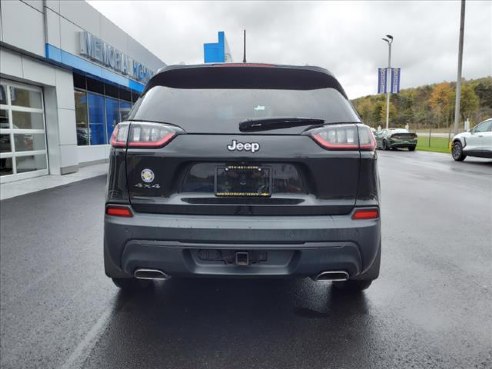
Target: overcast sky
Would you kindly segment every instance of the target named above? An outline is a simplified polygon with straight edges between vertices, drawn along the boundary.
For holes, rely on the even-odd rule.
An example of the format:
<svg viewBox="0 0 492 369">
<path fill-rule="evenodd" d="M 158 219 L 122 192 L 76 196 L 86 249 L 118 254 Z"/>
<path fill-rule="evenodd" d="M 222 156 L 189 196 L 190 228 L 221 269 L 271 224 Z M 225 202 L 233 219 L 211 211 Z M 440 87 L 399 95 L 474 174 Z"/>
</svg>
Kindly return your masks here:
<svg viewBox="0 0 492 369">
<path fill-rule="evenodd" d="M 321 2 L 269 1 L 243 2 L 239 1 L 193 2 L 137 1 L 90 1 L 90 4 L 146 47 L 168 65 L 183 62 L 187 64 L 203 63 L 203 43 L 217 42 L 217 31 L 225 31 L 234 62 L 242 62 L 242 30 L 247 29 L 247 62 L 263 62 L 283 64 L 314 65 L 325 67 L 334 73 L 341 82 L 351 99 L 377 92 L 377 68 L 387 66 L 388 46 L 381 38 L 388 33 L 394 36 L 392 51 L 392 66 L 402 68 L 401 88 L 414 87 L 424 84 L 456 80 L 460 10 L 460 1 L 335 1 Z M 467 79 L 492 76 L 492 2 L 467 0 L 466 5 L 463 75 Z"/>
</svg>

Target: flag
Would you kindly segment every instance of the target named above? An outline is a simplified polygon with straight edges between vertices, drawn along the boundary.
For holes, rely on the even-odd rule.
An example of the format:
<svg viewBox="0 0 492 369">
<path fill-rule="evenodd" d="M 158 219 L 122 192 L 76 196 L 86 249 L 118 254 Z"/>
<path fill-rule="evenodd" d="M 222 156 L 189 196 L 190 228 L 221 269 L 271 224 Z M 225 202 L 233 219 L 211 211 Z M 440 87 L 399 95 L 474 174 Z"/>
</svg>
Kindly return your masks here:
<svg viewBox="0 0 492 369">
<path fill-rule="evenodd" d="M 399 93 L 400 91 L 400 68 L 392 68 L 391 73 L 391 93 Z"/>
<path fill-rule="evenodd" d="M 387 89 L 386 84 L 387 86 L 386 79 L 386 68 L 378 68 L 378 94 L 381 93 L 386 93 Z"/>
</svg>

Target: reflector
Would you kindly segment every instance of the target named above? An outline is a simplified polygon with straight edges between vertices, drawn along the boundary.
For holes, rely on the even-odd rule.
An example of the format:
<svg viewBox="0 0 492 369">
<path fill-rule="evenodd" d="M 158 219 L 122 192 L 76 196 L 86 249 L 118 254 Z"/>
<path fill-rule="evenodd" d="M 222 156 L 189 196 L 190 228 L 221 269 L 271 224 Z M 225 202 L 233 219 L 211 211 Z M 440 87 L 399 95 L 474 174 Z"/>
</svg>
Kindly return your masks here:
<svg viewBox="0 0 492 369">
<path fill-rule="evenodd" d="M 358 209 L 353 213 L 352 218 L 354 220 L 372 219 L 376 219 L 379 218 L 379 210 L 374 208 L 372 209 Z"/>
<path fill-rule="evenodd" d="M 122 206 L 108 206 L 106 209 L 106 214 L 111 216 L 126 217 L 133 217 L 133 214 L 130 208 Z"/>
</svg>

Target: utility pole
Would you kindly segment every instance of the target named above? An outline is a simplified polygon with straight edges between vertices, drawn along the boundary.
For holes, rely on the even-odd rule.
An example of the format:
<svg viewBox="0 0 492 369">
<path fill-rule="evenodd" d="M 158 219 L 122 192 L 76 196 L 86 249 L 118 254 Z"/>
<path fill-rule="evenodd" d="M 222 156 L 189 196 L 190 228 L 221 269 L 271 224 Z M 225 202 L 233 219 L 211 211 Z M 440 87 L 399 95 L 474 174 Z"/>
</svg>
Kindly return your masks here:
<svg viewBox="0 0 492 369">
<path fill-rule="evenodd" d="M 389 127 L 389 114 L 390 104 L 391 82 L 391 47 L 393 40 L 393 36 L 391 35 L 386 35 L 386 37 L 381 39 L 388 43 L 388 67 L 386 73 L 386 87 L 387 91 L 386 112 L 386 129 L 390 128 Z"/>
<path fill-rule="evenodd" d="M 460 28 L 459 44 L 458 63 L 458 67 L 456 89 L 455 111 L 454 122 L 454 127 L 453 129 L 455 136 L 458 132 L 458 127 L 460 119 L 461 90 L 462 68 L 463 51 L 464 37 L 464 32 L 465 10 L 465 0 L 461 0 L 461 5 Z"/>
</svg>

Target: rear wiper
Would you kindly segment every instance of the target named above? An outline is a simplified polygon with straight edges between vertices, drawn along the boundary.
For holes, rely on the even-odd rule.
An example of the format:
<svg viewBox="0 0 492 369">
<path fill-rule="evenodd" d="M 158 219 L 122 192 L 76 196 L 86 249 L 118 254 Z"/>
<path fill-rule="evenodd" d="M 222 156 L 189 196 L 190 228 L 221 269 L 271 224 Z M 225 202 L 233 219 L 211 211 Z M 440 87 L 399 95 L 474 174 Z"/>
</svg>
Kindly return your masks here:
<svg viewBox="0 0 492 369">
<path fill-rule="evenodd" d="M 315 125 L 313 126 L 322 125 L 326 122 L 322 119 L 312 118 L 290 117 L 292 118 L 271 118 L 261 119 L 247 120 L 239 123 L 239 130 L 242 132 L 246 132 L 263 131 L 267 130 L 288 128 L 293 127 Z"/>
</svg>

